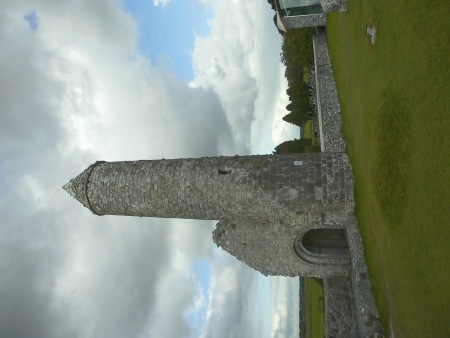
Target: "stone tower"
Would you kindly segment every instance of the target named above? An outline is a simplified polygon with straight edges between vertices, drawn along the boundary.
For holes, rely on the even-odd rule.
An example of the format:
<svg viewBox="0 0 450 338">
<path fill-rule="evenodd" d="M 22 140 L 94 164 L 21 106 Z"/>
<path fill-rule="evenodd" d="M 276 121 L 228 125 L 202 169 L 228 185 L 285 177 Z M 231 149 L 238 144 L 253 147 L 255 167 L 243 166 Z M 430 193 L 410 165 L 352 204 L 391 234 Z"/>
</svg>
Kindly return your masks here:
<svg viewBox="0 0 450 338">
<path fill-rule="evenodd" d="M 96 162 L 64 186 L 65 190 L 96 215 L 115 215 L 220 220 L 213 235 L 215 243 L 250 266 L 266 275 L 311 276 L 323 278 L 348 274 L 350 264 L 345 227 L 348 208 L 353 206 L 351 170 L 346 153 L 303 154 L 220 157 L 191 159 L 151 160 L 124 162 Z"/>
<path fill-rule="evenodd" d="M 340 107 L 327 48 L 325 32 L 319 29 L 319 35 L 314 35 L 315 73 L 320 139 L 323 153 L 236 157 L 224 157 L 151 161 L 119 162 L 97 162 L 63 187 L 95 214 L 190 218 L 219 220 L 213 235 L 215 243 L 245 263 L 266 275 L 309 276 L 323 278 L 325 300 L 325 335 L 336 337 L 382 337 L 382 328 L 372 294 L 363 252 L 362 242 L 354 213 L 353 180 L 341 130 Z M 346 0 L 320 0 L 322 4 L 344 3 Z"/>
</svg>

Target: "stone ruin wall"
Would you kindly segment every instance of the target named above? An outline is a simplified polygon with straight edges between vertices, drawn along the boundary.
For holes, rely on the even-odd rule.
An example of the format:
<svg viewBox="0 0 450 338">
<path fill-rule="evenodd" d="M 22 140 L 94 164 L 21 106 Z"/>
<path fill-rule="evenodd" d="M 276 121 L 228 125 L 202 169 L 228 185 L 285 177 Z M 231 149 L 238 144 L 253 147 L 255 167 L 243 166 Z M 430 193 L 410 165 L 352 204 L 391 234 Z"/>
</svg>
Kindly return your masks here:
<svg viewBox="0 0 450 338">
<path fill-rule="evenodd" d="M 298 225 L 289 227 L 282 223 L 268 225 L 243 223 L 238 220 L 219 222 L 214 233 L 214 241 L 223 248 L 250 266 L 267 275 L 298 275 L 318 277 L 324 279 L 326 333 L 327 337 L 380 337 L 382 331 L 370 286 L 361 238 L 354 213 L 353 180 L 346 190 L 351 195 L 345 198 L 346 202 L 341 212 L 322 213 L 326 219 L 322 219 L 320 214 L 309 213 L 302 216 L 302 221 L 290 223 Z M 326 41 L 325 31 L 319 28 L 319 34 L 314 37 L 316 76 L 317 100 L 319 115 L 322 151 L 328 153 L 342 153 L 347 150 L 342 133 L 341 110 Z M 300 265 L 292 247 L 292 240 L 304 230 L 301 224 L 312 224 L 309 229 L 321 227 L 325 224 L 333 226 L 346 226 L 351 258 L 351 266 L 345 272 L 326 265 L 308 269 L 308 265 Z M 272 245 L 263 246 L 264 242 Z"/>
<path fill-rule="evenodd" d="M 338 12 L 347 11 L 348 4 L 348 0 L 321 0 L 321 5 L 324 12 L 327 13 Z"/>
<path fill-rule="evenodd" d="M 321 6 L 324 13 L 316 14 L 299 15 L 291 16 L 286 16 L 282 18 L 283 25 L 287 30 L 292 29 L 310 27 L 317 27 L 326 25 L 326 13 L 346 11 L 347 9 L 347 0 L 321 0 Z"/>
<path fill-rule="evenodd" d="M 317 107 L 319 118 L 319 124 L 321 144 L 321 148 L 323 152 L 346 152 L 346 147 L 345 142 L 341 131 L 342 127 L 341 109 L 339 101 L 330 58 L 329 55 L 324 29 L 318 28 L 319 34 L 314 35 L 313 40 L 313 44 L 315 59 L 316 90 L 317 100 Z"/>
<path fill-rule="evenodd" d="M 351 282 L 348 278 L 336 277 L 330 277 L 332 278 L 324 279 L 323 283 L 325 299 L 325 316 L 327 325 L 326 330 L 327 337 L 358 337 L 358 329 L 355 306 L 352 290 Z"/>
<path fill-rule="evenodd" d="M 353 180 L 347 154 L 335 154 L 317 153 L 311 154 L 269 155 L 268 159 L 278 163 L 273 166 L 273 172 L 269 169 L 268 176 L 262 175 L 253 189 L 257 193 L 251 198 L 266 210 L 256 210 L 259 216 L 252 220 L 243 218 L 236 214 L 235 217 L 222 217 L 213 234 L 213 241 L 226 251 L 264 275 L 307 276 L 322 278 L 347 275 L 349 270 L 349 265 L 333 265 L 329 258 L 321 258 L 319 263 L 310 264 L 300 260 L 294 248 L 294 239 L 311 229 L 322 228 L 342 228 L 348 221 L 346 217 L 353 211 Z M 292 195 L 289 201 L 284 201 L 278 197 Z M 240 190 L 239 184 L 232 189 Z"/>
<path fill-rule="evenodd" d="M 347 234 L 351 256 L 351 261 L 352 268 L 348 277 L 334 277 L 324 280 L 326 337 L 382 337 L 382 329 L 371 289 L 367 266 L 365 262 L 363 245 L 355 215 L 353 211 L 348 215 Z M 339 103 L 337 90 L 327 44 L 325 29 L 318 27 L 318 33 L 313 38 L 318 112 L 319 116 L 319 126 L 321 141 L 321 148 L 323 152 L 346 152 L 346 147 L 342 132 L 341 108 Z"/>
<path fill-rule="evenodd" d="M 283 24 L 287 30 L 291 29 L 309 27 L 326 26 L 326 13 L 321 13 L 323 14 L 311 15 L 297 16 L 293 16 L 283 17 L 282 20 Z"/>
</svg>

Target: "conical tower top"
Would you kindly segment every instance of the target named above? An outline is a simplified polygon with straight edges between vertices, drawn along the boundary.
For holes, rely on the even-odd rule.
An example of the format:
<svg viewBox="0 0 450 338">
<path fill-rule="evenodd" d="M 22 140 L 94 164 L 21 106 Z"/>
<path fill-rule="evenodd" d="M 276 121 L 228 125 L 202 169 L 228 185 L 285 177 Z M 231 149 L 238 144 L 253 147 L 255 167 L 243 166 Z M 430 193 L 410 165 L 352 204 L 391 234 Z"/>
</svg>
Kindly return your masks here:
<svg viewBox="0 0 450 338">
<path fill-rule="evenodd" d="M 74 178 L 69 181 L 69 182 L 62 187 L 67 192 L 74 198 L 94 213 L 97 214 L 93 209 L 90 204 L 87 193 L 87 188 L 89 177 L 93 168 L 99 163 L 105 162 L 103 161 L 97 161 L 86 169 L 80 174 Z"/>
</svg>

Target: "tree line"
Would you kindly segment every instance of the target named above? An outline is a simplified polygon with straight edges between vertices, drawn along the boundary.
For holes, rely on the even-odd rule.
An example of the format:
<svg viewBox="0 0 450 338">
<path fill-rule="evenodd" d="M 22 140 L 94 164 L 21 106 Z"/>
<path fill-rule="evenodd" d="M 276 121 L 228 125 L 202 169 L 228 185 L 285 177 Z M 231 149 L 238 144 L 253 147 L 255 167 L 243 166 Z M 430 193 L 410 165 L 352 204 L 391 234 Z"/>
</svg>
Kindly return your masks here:
<svg viewBox="0 0 450 338">
<path fill-rule="evenodd" d="M 300 29 L 290 30 L 283 35 L 282 48 L 280 56 L 282 63 L 286 66 L 285 75 L 288 83 L 288 87 L 286 91 L 290 102 L 285 108 L 290 112 L 282 118 L 287 122 L 303 128 L 306 122 L 313 118 L 312 106 L 309 85 L 304 80 L 304 74 L 313 68 L 314 60 L 314 55 L 312 43 L 312 37 L 314 33 L 314 28 L 304 28 Z M 282 143 L 276 147 L 273 153 L 278 154 L 306 152 L 316 152 L 320 151 L 320 146 L 312 144 L 311 139 L 303 138 L 287 141 Z"/>
<path fill-rule="evenodd" d="M 279 30 L 277 26 L 277 17 L 275 12 L 273 20 L 275 25 L 282 36 L 282 46 L 280 56 L 281 61 L 285 66 L 285 74 L 288 84 L 286 92 L 289 98 L 290 102 L 285 108 L 290 112 L 282 118 L 287 122 L 303 128 L 306 122 L 313 117 L 311 99 L 308 83 L 303 80 L 306 71 L 309 73 L 314 63 L 314 55 L 312 41 L 312 37 L 314 33 L 314 28 L 291 29 L 286 32 Z M 320 147 L 311 144 L 311 139 L 302 138 L 284 142 L 276 147 L 273 153 L 277 154 L 297 152 L 311 152 L 320 151 Z M 273 10 L 276 11 L 275 0 L 267 0 Z"/>
<path fill-rule="evenodd" d="M 308 83 L 303 81 L 305 71 L 309 73 L 314 63 L 314 55 L 312 43 L 312 37 L 314 33 L 314 28 L 298 29 L 290 30 L 284 34 L 283 38 L 281 54 L 281 62 L 286 66 L 285 75 L 288 83 L 288 87 L 286 92 L 291 102 L 285 107 L 290 113 L 282 119 L 285 121 L 302 127 L 308 120 L 312 118 L 312 110 L 311 97 L 309 93 Z"/>
</svg>

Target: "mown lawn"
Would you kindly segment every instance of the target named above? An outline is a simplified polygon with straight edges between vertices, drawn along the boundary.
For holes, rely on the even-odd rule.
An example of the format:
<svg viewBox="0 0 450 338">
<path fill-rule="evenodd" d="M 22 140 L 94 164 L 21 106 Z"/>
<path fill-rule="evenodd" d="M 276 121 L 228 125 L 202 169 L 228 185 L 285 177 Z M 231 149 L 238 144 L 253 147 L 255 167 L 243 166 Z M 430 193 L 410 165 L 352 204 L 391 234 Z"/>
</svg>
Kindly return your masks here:
<svg viewBox="0 0 450 338">
<path fill-rule="evenodd" d="M 343 113 L 343 126 L 356 181 L 357 214 L 364 242 L 371 280 L 378 307 L 386 330 L 392 325 L 396 337 L 450 337 L 450 140 L 450 20 L 450 2 L 439 0 L 349 0 L 348 12 L 329 15 L 327 29 L 329 46 Z M 368 25 L 377 27 L 377 43 L 372 47 L 365 33 Z"/>
<path fill-rule="evenodd" d="M 325 337 L 324 318 L 324 302 L 323 283 L 320 279 L 304 277 L 304 296 L 306 319 L 306 338 Z"/>
</svg>

